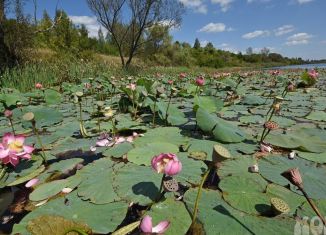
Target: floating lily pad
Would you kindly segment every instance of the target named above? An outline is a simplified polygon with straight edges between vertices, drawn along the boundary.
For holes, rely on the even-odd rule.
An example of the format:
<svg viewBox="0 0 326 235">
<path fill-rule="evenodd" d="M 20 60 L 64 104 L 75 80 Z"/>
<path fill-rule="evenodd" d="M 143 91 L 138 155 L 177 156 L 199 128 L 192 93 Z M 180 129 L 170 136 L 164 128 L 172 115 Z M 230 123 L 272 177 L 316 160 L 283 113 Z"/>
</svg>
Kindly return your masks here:
<svg viewBox="0 0 326 235">
<path fill-rule="evenodd" d="M 162 153 L 172 153 L 176 154 L 179 150 L 179 148 L 175 145 L 168 143 L 160 142 L 162 143 L 150 143 L 146 145 L 141 147 L 137 147 L 133 149 L 128 152 L 127 157 L 129 161 L 139 165 L 144 165 L 148 166 L 151 164 L 151 160 L 153 157 Z"/>
<path fill-rule="evenodd" d="M 153 225 L 155 225 L 164 220 L 168 220 L 170 223 L 168 230 L 164 233 L 165 235 L 186 234 L 191 224 L 191 218 L 183 202 L 179 201 L 176 201 L 171 198 L 168 198 L 162 202 L 155 204 L 147 214 L 151 216 L 152 218 Z"/>
<path fill-rule="evenodd" d="M 326 175 L 326 171 L 324 166 L 318 167 L 315 163 L 299 158 L 295 160 L 291 160 L 284 156 L 275 156 L 271 157 L 265 158 L 259 160 L 259 164 L 260 172 L 264 178 L 275 183 L 284 186 L 291 184 L 280 174 L 288 169 L 298 167 L 300 171 L 303 181 L 304 187 L 309 196 L 314 199 L 326 199 L 326 186 L 324 182 Z M 300 192 L 292 185 L 291 190 L 296 193 Z"/>
<path fill-rule="evenodd" d="M 26 229 L 29 221 L 40 216 L 48 215 L 55 216 L 60 216 L 66 219 L 76 221 L 74 222 L 86 224 L 92 229 L 93 233 L 102 234 L 106 234 L 114 231 L 125 217 L 128 209 L 128 204 L 121 202 L 116 202 L 103 205 L 98 205 L 81 200 L 74 192 L 63 198 L 63 197 L 55 199 L 40 207 L 26 215 L 20 222 L 19 224 L 15 224 L 13 229 L 13 233 L 30 234 Z"/>
<path fill-rule="evenodd" d="M 123 166 L 119 167 L 114 174 L 113 187 L 118 196 L 125 200 L 129 202 L 137 202 L 143 205 L 150 203 L 158 197 L 158 192 L 160 185 L 162 175 L 155 172 L 151 167 L 143 166 L 139 166 L 135 164 L 129 163 Z"/>
<path fill-rule="evenodd" d="M 198 124 L 199 126 L 203 131 L 212 133 L 216 140 L 223 142 L 230 143 L 235 143 L 243 141 L 245 139 L 245 135 L 238 127 L 234 125 L 229 122 L 222 119 L 214 116 L 210 114 L 205 110 L 201 108 L 199 108 L 196 115 Z"/>
<path fill-rule="evenodd" d="M 235 209 L 227 204 L 221 197 L 218 191 L 208 190 L 203 190 L 202 196 L 199 205 L 198 220 L 203 226 L 204 231 L 206 235 L 227 234 L 259 234 L 274 235 L 276 230 L 279 234 L 289 235 L 293 235 L 293 229 L 296 222 L 295 220 L 287 217 L 277 217 L 273 218 L 259 217 L 246 214 Z M 184 200 L 188 209 L 192 213 L 197 193 L 197 189 L 189 189 L 185 195 Z"/>
<path fill-rule="evenodd" d="M 120 199 L 114 191 L 112 184 L 113 184 L 113 168 L 112 170 L 113 163 L 110 159 L 106 158 L 101 159 L 96 161 L 90 164 L 89 164 L 77 173 L 82 179 L 81 183 L 78 187 L 78 195 L 84 200 L 88 200 L 95 204 L 105 204 L 116 201 Z"/>
</svg>

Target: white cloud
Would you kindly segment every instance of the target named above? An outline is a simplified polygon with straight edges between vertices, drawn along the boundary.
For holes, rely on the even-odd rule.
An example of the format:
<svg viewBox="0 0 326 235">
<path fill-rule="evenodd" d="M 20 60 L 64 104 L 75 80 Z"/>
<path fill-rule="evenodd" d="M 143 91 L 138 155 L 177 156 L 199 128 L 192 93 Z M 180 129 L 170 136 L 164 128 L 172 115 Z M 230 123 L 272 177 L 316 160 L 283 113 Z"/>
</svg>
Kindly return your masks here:
<svg viewBox="0 0 326 235">
<path fill-rule="evenodd" d="M 205 26 L 198 30 L 198 32 L 215 33 L 222 32 L 227 30 L 225 24 L 221 23 L 210 23 L 206 25 Z"/>
<path fill-rule="evenodd" d="M 202 47 L 204 47 L 210 42 L 206 40 L 202 40 L 204 41 L 200 41 L 201 48 Z"/>
<path fill-rule="evenodd" d="M 207 7 L 204 3 L 203 0 L 179 0 L 179 2 L 181 2 L 184 6 L 194 10 L 194 12 L 205 14 L 206 14 L 208 10 L 207 11 Z"/>
<path fill-rule="evenodd" d="M 270 35 L 270 32 L 267 30 L 258 30 L 242 35 L 242 38 L 247 39 L 252 39 L 258 37 L 265 37 Z"/>
<path fill-rule="evenodd" d="M 295 30 L 294 26 L 292 25 L 284 25 L 274 30 L 276 36 L 280 36 L 286 34 L 287 34 Z"/>
<path fill-rule="evenodd" d="M 287 38 L 287 42 L 285 44 L 290 46 L 294 45 L 298 45 L 307 44 L 311 41 L 308 41 L 314 36 L 307 33 L 298 33 L 296 34 L 295 34 Z"/>
<path fill-rule="evenodd" d="M 89 37 L 98 37 L 98 32 L 101 27 L 99 23 L 97 21 L 96 17 L 92 16 L 69 16 L 70 19 L 74 24 L 79 25 L 85 25 L 89 33 Z M 102 30 L 104 34 L 104 36 L 107 32 L 106 30 L 102 28 Z"/>
<path fill-rule="evenodd" d="M 221 11 L 225 12 L 229 9 L 231 4 L 234 0 L 212 0 L 210 1 L 214 4 L 219 4 L 221 8 Z"/>
<path fill-rule="evenodd" d="M 314 1 L 312 0 L 298 0 L 296 1 L 300 4 L 303 4 L 308 3 Z"/>
</svg>

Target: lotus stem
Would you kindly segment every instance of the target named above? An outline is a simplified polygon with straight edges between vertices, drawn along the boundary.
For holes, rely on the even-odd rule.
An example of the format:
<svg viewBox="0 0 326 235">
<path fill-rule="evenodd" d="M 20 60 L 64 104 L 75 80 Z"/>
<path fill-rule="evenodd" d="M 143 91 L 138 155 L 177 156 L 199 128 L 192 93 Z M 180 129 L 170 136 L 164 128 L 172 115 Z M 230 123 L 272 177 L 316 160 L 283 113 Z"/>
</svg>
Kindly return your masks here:
<svg viewBox="0 0 326 235">
<path fill-rule="evenodd" d="M 153 116 L 152 123 L 155 128 L 155 124 L 156 112 L 156 102 L 157 102 L 155 97 L 154 103 L 153 112 Z"/>
<path fill-rule="evenodd" d="M 192 220 L 192 225 L 190 226 L 194 226 L 197 216 L 198 210 L 199 202 L 201 195 L 203 186 L 206 180 L 211 169 L 212 168 L 208 168 L 204 175 L 203 175 L 200 186 L 199 187 L 197 194 L 194 208 Z"/>
<path fill-rule="evenodd" d="M 264 135 L 265 135 L 266 128 L 265 127 L 261 136 L 260 143 L 263 143 L 264 139 Z"/>
<path fill-rule="evenodd" d="M 168 118 L 168 112 L 170 105 L 172 97 L 172 89 L 171 92 L 168 103 L 166 111 L 165 121 L 167 125 L 168 122 L 167 120 Z"/>
<path fill-rule="evenodd" d="M 13 134 L 16 135 L 15 132 L 13 122 L 11 118 L 9 118 L 9 120 L 12 130 Z"/>
<path fill-rule="evenodd" d="M 1 181 L 4 176 L 6 171 L 6 167 L 7 168 L 4 164 L 3 167 L 0 173 L 0 179 Z"/>
<path fill-rule="evenodd" d="M 161 195 L 162 193 L 161 192 L 163 188 L 163 183 L 166 176 L 166 174 L 163 174 L 161 181 L 160 187 L 158 192 L 158 196 L 156 197 L 155 202 L 157 202 L 161 199 Z"/>
<path fill-rule="evenodd" d="M 321 220 L 324 225 L 326 226 L 326 221 L 325 219 L 320 212 L 315 204 L 305 191 L 303 188 L 304 187 L 299 187 L 299 189 L 303 194 L 306 199 L 310 205 L 311 207 L 317 215 Z"/>
<path fill-rule="evenodd" d="M 42 152 L 41 156 L 43 160 L 44 163 L 48 162 L 47 161 L 45 153 L 43 144 L 40 137 L 37 129 L 35 123 L 35 121 L 32 121 L 32 123 L 33 131 L 36 136 L 38 142 L 41 148 L 41 152 Z"/>
</svg>

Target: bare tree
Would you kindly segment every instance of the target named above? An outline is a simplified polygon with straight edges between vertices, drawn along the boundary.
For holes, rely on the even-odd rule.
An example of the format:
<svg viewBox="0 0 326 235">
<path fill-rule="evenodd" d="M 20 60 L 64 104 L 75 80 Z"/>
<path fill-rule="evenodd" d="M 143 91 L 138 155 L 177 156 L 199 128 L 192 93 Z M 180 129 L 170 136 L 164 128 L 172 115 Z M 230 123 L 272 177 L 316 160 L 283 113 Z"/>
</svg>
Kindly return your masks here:
<svg viewBox="0 0 326 235">
<path fill-rule="evenodd" d="M 146 36 L 146 32 L 152 27 L 158 24 L 162 24 L 169 28 L 179 26 L 181 22 L 181 16 L 184 9 L 182 4 L 177 0 L 87 0 L 89 7 L 96 16 L 98 20 L 108 31 L 114 43 L 118 49 L 121 61 L 123 67 L 128 67 L 130 64 L 134 56 L 141 47 L 152 39 Z"/>
</svg>

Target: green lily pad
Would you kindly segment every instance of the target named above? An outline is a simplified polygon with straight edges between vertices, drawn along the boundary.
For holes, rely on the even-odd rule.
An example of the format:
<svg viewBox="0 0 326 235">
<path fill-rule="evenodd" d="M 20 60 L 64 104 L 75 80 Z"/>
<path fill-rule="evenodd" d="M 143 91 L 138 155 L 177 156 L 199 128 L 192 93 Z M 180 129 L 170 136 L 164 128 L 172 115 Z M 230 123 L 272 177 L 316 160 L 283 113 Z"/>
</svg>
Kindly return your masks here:
<svg viewBox="0 0 326 235">
<path fill-rule="evenodd" d="M 266 214 L 267 211 L 270 210 L 269 199 L 264 192 L 268 183 L 258 174 L 253 174 L 247 173 L 246 175 L 240 176 L 233 176 L 227 177 L 222 180 L 219 185 L 223 193 L 223 197 L 231 206 L 249 214 Z"/>
<path fill-rule="evenodd" d="M 186 234 L 191 224 L 191 218 L 184 204 L 180 201 L 176 201 L 171 198 L 169 198 L 161 202 L 156 204 L 152 206 L 151 210 L 146 214 L 152 217 L 153 226 L 164 220 L 168 220 L 170 223 L 168 230 L 164 233 L 165 235 Z"/>
<path fill-rule="evenodd" d="M 114 191 L 113 185 L 113 168 L 112 170 L 113 163 L 110 159 L 106 158 L 102 158 L 86 166 L 79 171 L 78 171 L 77 175 L 81 176 L 82 180 L 81 184 L 78 187 L 78 195 L 84 200 L 88 200 L 95 204 L 105 204 L 116 201 L 120 199 Z"/>
<path fill-rule="evenodd" d="M 32 201 L 41 201 L 49 198 L 52 197 L 61 192 L 62 189 L 66 187 L 67 183 L 67 180 L 57 180 L 46 183 L 40 185 L 29 195 L 29 199 Z"/>
<path fill-rule="evenodd" d="M 276 230 L 279 234 L 289 235 L 293 235 L 293 230 L 296 220 L 286 217 L 277 217 L 273 218 L 261 217 L 246 214 L 235 209 L 227 204 L 221 197 L 218 191 L 208 190 L 203 190 L 199 205 L 198 220 L 203 226 L 204 233 L 208 235 L 225 234 L 249 234 L 247 235 L 257 234 L 274 235 Z M 192 213 L 197 193 L 197 189 L 195 188 L 187 191 L 184 197 L 184 200 L 189 211 Z"/>
<path fill-rule="evenodd" d="M 93 233 L 100 234 L 106 234 L 114 231 L 125 217 L 128 209 L 128 204 L 121 202 L 116 202 L 102 205 L 98 205 L 82 200 L 78 197 L 76 193 L 71 193 L 64 198 L 62 197 L 53 200 L 31 212 L 22 219 L 19 224 L 15 224 L 13 230 L 13 234 L 19 233 L 28 235 L 29 233 L 26 229 L 28 222 L 40 216 L 48 215 L 53 216 L 60 216 L 66 219 L 76 221 L 74 222 L 86 224 L 92 229 Z"/>
<path fill-rule="evenodd" d="M 151 164 L 151 160 L 153 157 L 162 153 L 172 153 L 176 154 L 179 150 L 179 148 L 175 145 L 169 143 L 165 143 L 163 142 L 161 143 L 150 143 L 144 146 L 134 148 L 128 152 L 127 157 L 129 161 L 139 165 L 144 165 L 148 166 Z"/>
<path fill-rule="evenodd" d="M 326 172 L 325 167 L 322 166 L 318 167 L 315 163 L 299 158 L 295 160 L 291 160 L 284 156 L 272 156 L 274 157 L 264 158 L 259 160 L 259 166 L 261 175 L 268 180 L 280 185 L 285 186 L 291 184 L 280 174 L 288 169 L 298 167 L 300 171 L 303 181 L 304 187 L 309 196 L 314 199 L 326 199 L 326 186 L 324 180 L 326 176 Z M 300 192 L 292 185 L 291 190 L 296 193 Z"/>
<path fill-rule="evenodd" d="M 124 155 L 128 153 L 129 151 L 133 149 L 133 147 L 131 143 L 127 142 L 123 143 L 122 143 L 106 150 L 102 153 L 104 156 L 111 157 L 111 156 L 115 158 L 120 158 Z"/>
<path fill-rule="evenodd" d="M 83 224 L 77 223 L 59 216 L 55 216 L 45 215 L 46 216 L 41 216 L 34 219 L 28 222 L 27 229 L 33 234 L 43 235 L 54 234 L 66 234 L 71 232 L 82 231 L 87 234 L 91 234 L 91 229 L 87 226 Z"/>
<path fill-rule="evenodd" d="M 197 96 L 197 94 L 194 98 L 194 111 L 196 112 L 199 107 L 203 108 L 204 109 L 210 113 L 214 113 L 220 110 L 223 106 L 223 101 L 215 97 L 211 96 Z"/>
<path fill-rule="evenodd" d="M 158 197 L 158 192 L 160 185 L 162 174 L 158 174 L 149 167 L 143 166 L 139 166 L 135 164 L 128 163 L 128 164 L 118 167 L 114 174 L 113 187 L 118 196 L 129 202 L 141 203 L 139 204 L 144 205 L 150 203 Z"/>
<path fill-rule="evenodd" d="M 212 133 L 216 140 L 227 143 L 235 143 L 243 141 L 245 138 L 245 134 L 237 127 L 229 122 L 217 117 L 215 117 L 207 112 L 206 110 L 199 108 L 196 115 L 198 125 L 203 131 Z"/>
<path fill-rule="evenodd" d="M 134 141 L 134 145 L 139 146 L 143 146 L 149 143 L 162 143 L 160 142 L 173 144 L 179 146 L 184 144 L 187 142 L 187 138 L 186 138 L 182 135 L 181 134 L 181 129 L 180 129 L 176 127 L 159 127 L 157 128 L 148 130 L 144 135 L 143 137 L 139 137 Z"/>
</svg>

